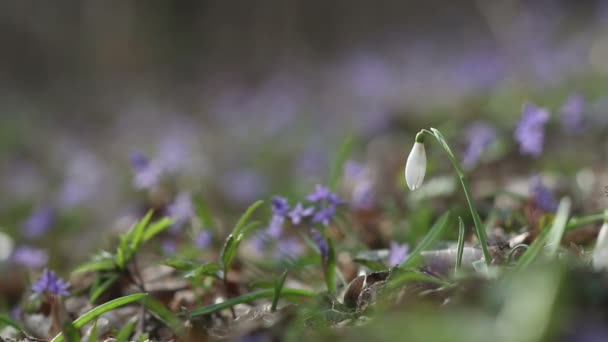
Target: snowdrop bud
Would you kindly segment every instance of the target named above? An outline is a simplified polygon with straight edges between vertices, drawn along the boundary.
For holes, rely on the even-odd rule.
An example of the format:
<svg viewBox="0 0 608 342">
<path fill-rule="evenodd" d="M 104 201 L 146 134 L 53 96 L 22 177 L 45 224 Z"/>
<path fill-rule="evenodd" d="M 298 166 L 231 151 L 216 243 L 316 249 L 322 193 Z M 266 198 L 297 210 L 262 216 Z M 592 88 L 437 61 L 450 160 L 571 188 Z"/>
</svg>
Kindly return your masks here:
<svg viewBox="0 0 608 342">
<path fill-rule="evenodd" d="M 597 238 L 596 246 L 593 253 L 592 260 L 592 265 L 595 270 L 608 270 L 608 210 L 606 213 L 606 218 L 601 228 Z"/>
<path fill-rule="evenodd" d="M 411 191 L 418 189 L 422 185 L 424 178 L 427 164 L 424 143 L 424 132 L 419 132 L 416 137 L 416 141 L 408 157 L 405 168 L 405 178 L 407 184 Z"/>
</svg>

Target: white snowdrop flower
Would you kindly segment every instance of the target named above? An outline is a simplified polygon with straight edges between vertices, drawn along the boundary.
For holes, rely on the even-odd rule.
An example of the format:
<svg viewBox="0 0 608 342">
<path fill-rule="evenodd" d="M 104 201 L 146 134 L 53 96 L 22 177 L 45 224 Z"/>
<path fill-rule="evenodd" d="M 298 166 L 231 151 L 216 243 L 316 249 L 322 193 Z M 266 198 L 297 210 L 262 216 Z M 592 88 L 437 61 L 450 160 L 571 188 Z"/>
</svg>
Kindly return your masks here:
<svg viewBox="0 0 608 342">
<path fill-rule="evenodd" d="M 406 182 L 411 191 L 418 189 L 422 184 L 424 179 L 426 168 L 427 163 L 425 150 L 423 132 L 417 134 L 415 143 L 408 157 L 405 168 L 405 176 Z"/>
<path fill-rule="evenodd" d="M 608 211 L 605 216 L 607 216 L 605 221 L 601 228 L 597 238 L 596 245 L 592 257 L 592 265 L 595 270 L 608 270 Z"/>
</svg>

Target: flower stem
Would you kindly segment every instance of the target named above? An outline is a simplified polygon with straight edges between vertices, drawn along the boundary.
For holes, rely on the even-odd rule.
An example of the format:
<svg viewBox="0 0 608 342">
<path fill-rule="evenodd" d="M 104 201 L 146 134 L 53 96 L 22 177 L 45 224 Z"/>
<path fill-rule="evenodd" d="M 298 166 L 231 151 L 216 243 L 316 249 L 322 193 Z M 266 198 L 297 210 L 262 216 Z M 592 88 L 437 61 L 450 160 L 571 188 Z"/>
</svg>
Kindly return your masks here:
<svg viewBox="0 0 608 342">
<path fill-rule="evenodd" d="M 477 236 L 480 242 L 486 265 L 490 266 L 491 260 L 487 245 L 487 235 L 477 210 L 473 202 L 472 193 L 466 176 L 459 162 L 456 158 L 451 148 L 439 130 L 431 127 L 430 131 L 424 129 L 421 131 L 434 137 L 440 144 L 448 155 L 449 158 L 453 165 L 461 183 L 474 223 Z"/>
</svg>

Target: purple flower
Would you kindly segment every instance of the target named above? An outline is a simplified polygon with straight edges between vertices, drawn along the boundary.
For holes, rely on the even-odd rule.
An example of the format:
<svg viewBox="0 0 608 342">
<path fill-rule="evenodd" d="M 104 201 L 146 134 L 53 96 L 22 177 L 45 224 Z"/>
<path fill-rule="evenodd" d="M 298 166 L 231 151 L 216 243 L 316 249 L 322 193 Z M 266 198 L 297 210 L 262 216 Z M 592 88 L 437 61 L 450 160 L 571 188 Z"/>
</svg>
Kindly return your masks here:
<svg viewBox="0 0 608 342">
<path fill-rule="evenodd" d="M 373 182 L 368 180 L 362 180 L 356 183 L 352 191 L 352 205 L 357 209 L 370 209 L 374 207 L 375 203 L 375 191 Z"/>
<path fill-rule="evenodd" d="M 288 202 L 284 197 L 278 196 L 274 196 L 271 200 L 272 212 L 273 210 L 274 215 L 281 216 L 283 217 L 287 215 L 289 210 L 289 206 Z"/>
<path fill-rule="evenodd" d="M 307 217 L 313 214 L 314 213 L 314 209 L 313 207 L 305 208 L 303 207 L 302 203 L 297 203 L 295 207 L 288 213 L 289 218 L 290 217 L 293 224 L 296 225 L 300 224 L 303 218 Z"/>
<path fill-rule="evenodd" d="M 61 296 L 69 296 L 68 288 L 70 287 L 70 284 L 57 276 L 55 272 L 45 269 L 40 277 L 36 283 L 32 285 L 32 291 L 38 294 L 53 294 Z"/>
<path fill-rule="evenodd" d="M 353 160 L 350 160 L 345 163 L 344 170 L 344 174 L 345 178 L 350 179 L 357 179 L 361 177 L 365 174 L 366 171 L 365 166 L 358 162 Z"/>
<path fill-rule="evenodd" d="M 273 215 L 271 219 L 271 221 L 268 227 L 266 228 L 265 233 L 269 236 L 273 238 L 278 239 L 281 235 L 283 230 L 283 226 L 285 219 L 283 216 Z"/>
<path fill-rule="evenodd" d="M 469 126 L 466 132 L 468 143 L 462 163 L 464 168 L 472 168 L 478 161 L 485 149 L 493 143 L 496 139 L 496 130 L 489 124 L 482 122 L 476 122 Z"/>
<path fill-rule="evenodd" d="M 149 189 L 155 186 L 159 183 L 162 171 L 156 164 L 152 162 L 146 157 L 142 154 L 138 152 L 134 152 L 130 157 L 131 164 L 134 172 L 134 177 L 133 184 L 136 189 Z"/>
<path fill-rule="evenodd" d="M 315 186 L 315 190 L 306 197 L 308 201 L 313 202 L 321 202 L 325 201 L 331 204 L 335 205 L 344 203 L 336 194 L 330 191 L 327 187 L 318 184 Z"/>
<path fill-rule="evenodd" d="M 534 203 L 540 208 L 548 212 L 554 212 L 557 208 L 558 204 L 551 190 L 544 185 L 540 176 L 534 176 L 530 181 L 530 185 L 531 191 L 533 198 Z"/>
<path fill-rule="evenodd" d="M 25 245 L 17 247 L 13 252 L 11 259 L 12 258 L 13 263 L 26 267 L 33 268 L 39 268 L 45 265 L 48 261 L 48 255 L 44 250 Z"/>
<path fill-rule="evenodd" d="M 584 109 L 585 105 L 584 98 L 579 94 L 574 94 L 569 96 L 564 104 L 561 109 L 561 121 L 562 127 L 565 132 L 569 134 L 575 134 L 581 132 L 583 128 L 584 115 Z"/>
<path fill-rule="evenodd" d="M 400 244 L 394 241 L 390 241 L 390 247 L 387 264 L 390 267 L 396 266 L 400 264 L 405 260 L 408 255 L 409 250 L 409 246 L 406 244 Z"/>
<path fill-rule="evenodd" d="M 201 231 L 195 236 L 194 241 L 194 245 L 199 248 L 204 249 L 211 245 L 212 239 L 212 235 L 210 231 L 204 230 L 205 231 Z"/>
<path fill-rule="evenodd" d="M 550 115 L 547 109 L 537 107 L 531 104 L 528 103 L 524 104 L 522 117 L 515 131 L 514 136 L 520 147 L 520 152 L 527 155 L 538 156 L 542 153 L 544 140 L 544 125 L 548 122 Z"/>
<path fill-rule="evenodd" d="M 329 252 L 329 246 L 327 242 L 321 233 L 317 230 L 313 228 L 313 229 L 310 230 L 310 234 L 313 241 L 317 247 L 324 261 L 328 256 Z"/>
<path fill-rule="evenodd" d="M 167 215 L 176 221 L 172 226 L 169 231 L 172 233 L 177 233 L 183 225 L 189 221 L 194 215 L 194 206 L 190 194 L 186 193 L 181 193 L 176 196 L 174 201 L 167 207 Z"/>
<path fill-rule="evenodd" d="M 49 207 L 42 207 L 37 209 L 27 218 L 23 224 L 24 233 L 26 237 L 31 238 L 39 237 L 49 230 L 54 222 L 55 216 L 53 209 Z"/>
<path fill-rule="evenodd" d="M 278 257 L 297 257 L 303 254 L 304 250 L 304 246 L 299 239 L 293 237 L 288 238 L 280 239 L 277 246 L 278 250 L 276 252 Z"/>
<path fill-rule="evenodd" d="M 316 223 L 321 223 L 325 225 L 328 225 L 335 214 L 335 206 L 330 204 L 329 206 L 319 208 L 318 210 L 313 217 L 313 222 Z"/>
</svg>

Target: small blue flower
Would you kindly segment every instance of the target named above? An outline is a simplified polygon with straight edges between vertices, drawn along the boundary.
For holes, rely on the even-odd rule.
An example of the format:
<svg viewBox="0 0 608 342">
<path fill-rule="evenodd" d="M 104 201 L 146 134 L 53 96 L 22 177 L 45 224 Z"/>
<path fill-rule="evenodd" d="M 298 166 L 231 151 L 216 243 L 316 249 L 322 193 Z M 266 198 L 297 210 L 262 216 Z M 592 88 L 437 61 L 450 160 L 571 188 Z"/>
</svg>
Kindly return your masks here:
<svg viewBox="0 0 608 342">
<path fill-rule="evenodd" d="M 329 246 L 327 242 L 321 233 L 317 230 L 313 228 L 313 229 L 310 230 L 310 234 L 313 241 L 317 247 L 321 256 L 324 260 L 328 257 L 329 251 Z"/>
<path fill-rule="evenodd" d="M 210 231 L 204 230 L 205 231 L 201 231 L 195 236 L 194 241 L 194 245 L 199 248 L 202 249 L 209 247 L 212 241 L 212 235 Z"/>
<path fill-rule="evenodd" d="M 331 192 L 327 187 L 317 184 L 314 191 L 307 196 L 307 200 L 313 202 L 319 202 L 325 200 L 326 200 L 330 197 L 331 193 Z"/>
<path fill-rule="evenodd" d="M 193 217 L 195 212 L 193 203 L 190 194 L 186 193 L 179 193 L 176 197 L 172 203 L 168 205 L 167 209 L 167 213 L 169 217 L 175 220 L 175 222 L 172 226 L 169 231 L 172 233 L 177 233 L 181 228 L 185 224 Z"/>
<path fill-rule="evenodd" d="M 394 241 L 390 241 L 390 247 L 387 264 L 390 267 L 396 266 L 402 263 L 407 258 L 409 250 L 409 246 L 406 244 L 400 244 Z"/>
<path fill-rule="evenodd" d="M 547 109 L 537 107 L 527 103 L 524 105 L 522 117 L 515 131 L 514 136 L 520 147 L 520 153 L 527 155 L 538 156 L 542 153 L 545 133 L 544 132 L 544 125 L 548 122 L 550 115 Z"/>
<path fill-rule="evenodd" d="M 274 196 L 271 200 L 271 205 L 274 215 L 281 216 L 283 217 L 287 215 L 289 211 L 289 206 L 288 202 L 284 197 L 278 196 Z"/>
<path fill-rule="evenodd" d="M 44 250 L 36 248 L 27 245 L 23 245 L 16 248 L 13 252 L 11 259 L 13 263 L 26 267 L 31 268 L 40 268 L 45 265 L 48 261 L 48 255 Z"/>
<path fill-rule="evenodd" d="M 329 206 L 322 207 L 318 209 L 318 211 L 314 214 L 313 218 L 313 222 L 316 223 L 323 223 L 321 224 L 328 226 L 331 220 L 334 216 L 336 212 L 335 206 L 330 204 Z"/>
<path fill-rule="evenodd" d="M 305 249 L 303 245 L 300 240 L 294 237 L 289 237 L 287 238 L 279 239 L 277 247 L 276 256 L 281 258 L 286 257 L 290 257 L 294 258 L 302 255 Z"/>
<path fill-rule="evenodd" d="M 55 272 L 45 269 L 40 277 L 36 283 L 32 285 L 32 291 L 40 295 L 43 294 L 53 294 L 61 296 L 69 296 L 68 288 L 70 287 L 70 284 L 57 276 Z"/>
<path fill-rule="evenodd" d="M 485 149 L 492 144 L 493 144 L 496 139 L 496 131 L 493 126 L 483 122 L 476 122 L 469 126 L 466 131 L 466 135 L 468 142 L 462 163 L 464 167 L 468 169 L 474 166 L 478 161 Z"/>
<path fill-rule="evenodd" d="M 579 94 L 571 94 L 567 99 L 561 109 L 561 121 L 562 127 L 565 132 L 569 134 L 574 134 L 579 133 L 583 130 L 584 126 L 584 116 L 585 102 L 583 97 Z"/>
<path fill-rule="evenodd" d="M 130 155 L 131 166 L 134 172 L 134 178 L 133 183 L 136 189 L 149 189 L 155 187 L 159 182 L 161 177 L 162 171 L 156 164 L 151 161 L 141 153 L 137 152 Z"/>
<path fill-rule="evenodd" d="M 313 207 L 305 208 L 303 207 L 302 203 L 297 203 L 295 207 L 287 214 L 291 218 L 292 224 L 297 225 L 301 223 L 303 218 L 310 216 L 314 213 L 314 209 Z"/>
<path fill-rule="evenodd" d="M 271 219 L 271 221 L 267 228 L 265 229 L 265 233 L 269 236 L 273 238 L 277 239 L 282 235 L 284 220 L 285 222 L 285 217 L 283 216 L 273 215 Z"/>
<path fill-rule="evenodd" d="M 53 209 L 49 207 L 42 207 L 37 209 L 27 218 L 23 224 L 23 228 L 25 236 L 29 238 L 35 238 L 41 236 L 49 230 L 53 224 L 55 219 L 55 215 Z"/>
<path fill-rule="evenodd" d="M 544 185 L 540 176 L 534 176 L 530 181 L 530 186 L 533 200 L 536 205 L 540 208 L 548 212 L 552 212 L 556 211 L 558 204 L 556 200 L 554 195 L 549 188 Z"/>
</svg>

